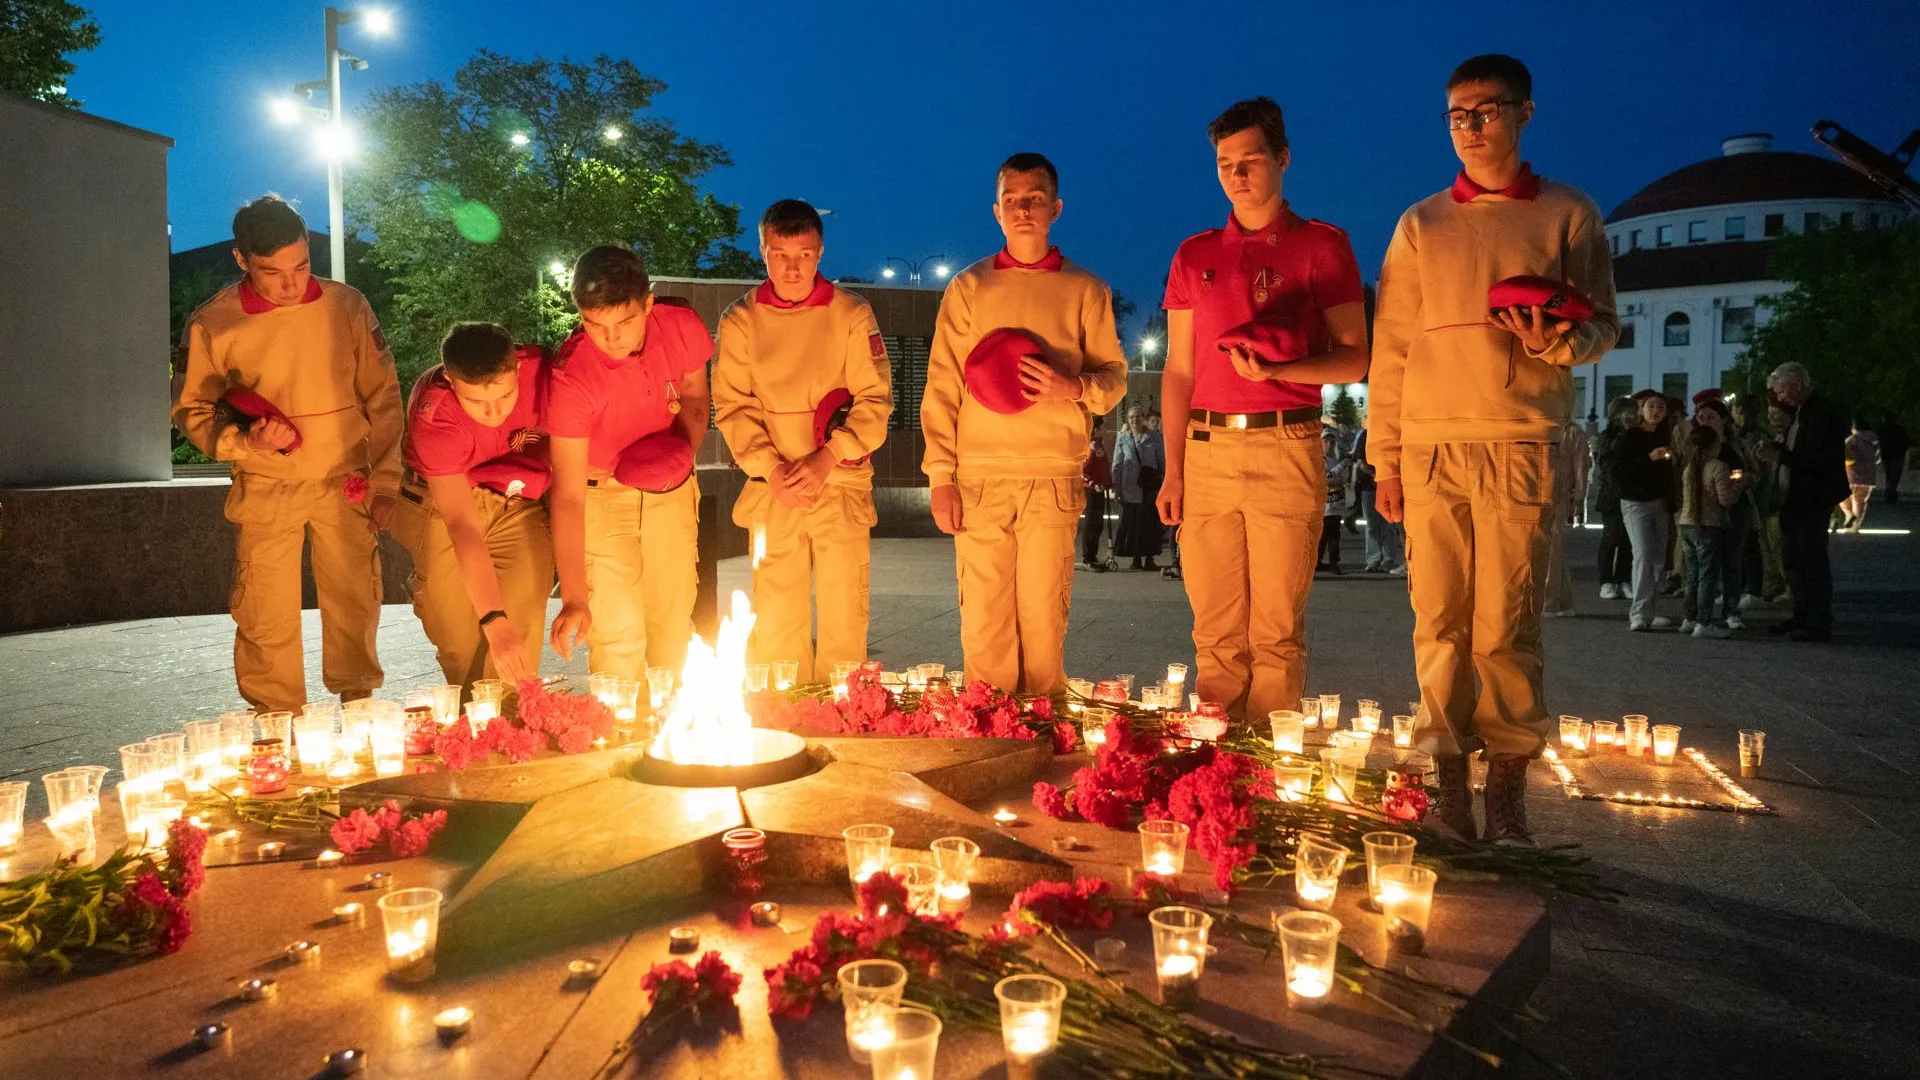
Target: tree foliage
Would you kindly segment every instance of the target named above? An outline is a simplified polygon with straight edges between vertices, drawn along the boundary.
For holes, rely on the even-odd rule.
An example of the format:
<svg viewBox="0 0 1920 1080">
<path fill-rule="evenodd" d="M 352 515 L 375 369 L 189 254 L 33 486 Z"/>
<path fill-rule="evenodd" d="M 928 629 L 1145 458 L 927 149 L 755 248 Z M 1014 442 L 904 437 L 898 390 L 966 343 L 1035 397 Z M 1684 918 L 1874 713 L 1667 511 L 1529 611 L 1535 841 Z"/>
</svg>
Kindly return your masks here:
<svg viewBox="0 0 1920 1080">
<path fill-rule="evenodd" d="M 1779 238 L 1770 259 L 1770 274 L 1795 286 L 1784 294 L 1763 301 L 1771 317 L 1757 329 L 1739 368 L 1739 377 L 1750 391 L 1763 388 L 1766 374 L 1780 363 L 1796 361 L 1807 366 L 1822 394 L 1855 411 L 1896 416 L 1909 426 L 1920 421 L 1920 222 L 1910 221 L 1895 227 L 1862 231 L 1828 230 Z"/>
<path fill-rule="evenodd" d="M 1357 402 L 1346 386 L 1342 384 L 1330 405 L 1329 416 L 1332 423 L 1350 429 L 1360 428 L 1361 420 Z"/>
<path fill-rule="evenodd" d="M 624 61 L 601 55 L 589 62 L 517 60 L 482 50 L 456 73 L 451 86 L 434 81 L 379 92 L 362 114 L 370 147 L 347 185 L 350 213 L 373 238 L 372 259 L 390 275 L 395 300 L 381 314 L 405 381 L 432 362 L 445 327 L 460 319 L 484 319 L 504 323 L 523 340 L 557 341 L 570 330 L 573 316 L 554 264 L 567 267 L 584 248 L 603 243 L 626 244 L 641 253 L 653 275 L 760 276 L 757 260 L 731 243 L 740 233 L 738 208 L 699 191 L 696 180 L 732 162 L 723 148 L 686 137 L 648 110 L 665 85 Z"/>
<path fill-rule="evenodd" d="M 103 38 L 100 29 L 86 9 L 62 0 L 0 0 L 0 91 L 16 93 L 35 100 L 77 108 L 82 102 L 67 96 L 66 79 L 76 71 L 68 56 L 96 48 Z"/>
</svg>

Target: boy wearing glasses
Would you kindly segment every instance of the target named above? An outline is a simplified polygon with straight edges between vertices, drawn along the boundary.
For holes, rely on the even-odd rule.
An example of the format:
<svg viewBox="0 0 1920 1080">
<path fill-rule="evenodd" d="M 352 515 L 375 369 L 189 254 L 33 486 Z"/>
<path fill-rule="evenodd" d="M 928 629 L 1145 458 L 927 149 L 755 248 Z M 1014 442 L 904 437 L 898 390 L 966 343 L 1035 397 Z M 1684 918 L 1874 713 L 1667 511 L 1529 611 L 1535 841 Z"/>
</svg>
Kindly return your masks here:
<svg viewBox="0 0 1920 1080">
<path fill-rule="evenodd" d="M 1523 801 L 1528 763 L 1542 751 L 1548 719 L 1542 698 L 1540 619 L 1552 521 L 1554 443 L 1571 412 L 1571 366 L 1599 361 L 1619 334 L 1610 257 L 1598 207 L 1580 190 L 1536 176 L 1520 156 L 1520 134 L 1533 115 L 1530 72 L 1514 57 L 1485 54 L 1462 63 L 1448 79 L 1446 123 L 1462 169 L 1450 186 L 1406 210 L 1390 243 L 1380 278 L 1372 358 L 1368 453 L 1383 517 L 1406 524 L 1417 677 L 1422 700 L 1415 745 L 1435 756 L 1439 773 L 1433 820 L 1467 838 L 1475 836 L 1467 755 L 1478 749 L 1488 761 L 1485 814 L 1487 839 L 1530 844 Z M 1580 325 L 1546 315 L 1539 306 L 1488 311 L 1489 287 L 1520 274 L 1563 280 L 1593 301 L 1593 316 Z"/>
<path fill-rule="evenodd" d="M 1188 238 L 1175 253 L 1163 302 L 1168 318 L 1168 362 L 1163 377 L 1166 472 L 1156 503 L 1162 522 L 1179 528 L 1185 586 L 1193 612 L 1197 692 L 1240 718 L 1257 719 L 1298 702 L 1305 686 L 1305 616 L 1327 491 L 1322 454 L 1322 384 L 1360 380 L 1367 366 L 1363 288 L 1349 241 L 1341 229 L 1294 214 L 1282 196 L 1282 177 L 1291 160 L 1282 112 L 1274 101 L 1261 97 L 1235 103 L 1209 125 L 1218 179 L 1232 209 L 1226 225 Z"/>
</svg>

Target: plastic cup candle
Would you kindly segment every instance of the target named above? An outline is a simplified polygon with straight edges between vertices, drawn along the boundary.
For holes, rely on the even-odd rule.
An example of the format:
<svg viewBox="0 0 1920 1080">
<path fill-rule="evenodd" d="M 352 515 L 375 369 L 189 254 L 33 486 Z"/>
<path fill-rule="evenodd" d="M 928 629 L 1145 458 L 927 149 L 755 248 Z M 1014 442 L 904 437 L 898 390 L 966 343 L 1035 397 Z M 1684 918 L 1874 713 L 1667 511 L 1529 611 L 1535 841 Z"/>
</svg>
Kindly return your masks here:
<svg viewBox="0 0 1920 1080">
<path fill-rule="evenodd" d="M 675 673 L 672 667 L 665 666 L 654 666 L 646 669 L 646 678 L 649 706 L 654 712 L 664 711 L 670 703 L 675 687 Z"/>
<path fill-rule="evenodd" d="M 284 746 L 291 742 L 293 713 L 289 712 L 268 712 L 255 715 L 256 740 L 278 738 Z"/>
<path fill-rule="evenodd" d="M 1320 726 L 1320 699 L 1316 696 L 1302 698 L 1300 711 L 1303 717 L 1304 726 L 1308 728 L 1316 728 Z"/>
<path fill-rule="evenodd" d="M 1182 906 L 1156 908 L 1150 915 L 1153 935 L 1156 977 L 1162 1004 L 1174 1009 L 1191 1009 L 1198 1004 L 1200 979 L 1204 971 L 1207 943 L 1212 917 L 1199 909 Z"/>
<path fill-rule="evenodd" d="M 43 775 L 42 782 L 46 790 L 50 814 L 56 817 L 72 813 L 92 815 L 98 808 L 89 795 L 89 781 L 87 775 L 71 770 L 63 769 Z"/>
<path fill-rule="evenodd" d="M 1094 687 L 1092 680 L 1082 679 L 1068 679 L 1069 694 L 1068 699 L 1068 709 L 1071 714 L 1081 714 L 1086 708 L 1086 702 L 1092 699 Z"/>
<path fill-rule="evenodd" d="M 1291 802 L 1305 801 L 1311 791 L 1315 767 L 1310 761 L 1303 759 L 1282 759 L 1274 768 L 1276 788 L 1282 799 Z"/>
<path fill-rule="evenodd" d="M 774 666 L 774 690 L 785 692 L 791 689 L 798 683 L 798 672 L 799 664 L 797 660 L 784 660 L 777 662 Z"/>
<path fill-rule="evenodd" d="M 94 846 L 94 829 L 93 814 L 83 807 L 71 807 L 59 814 L 45 818 L 44 823 L 54 838 L 62 855 L 83 855 Z"/>
<path fill-rule="evenodd" d="M 404 711 L 390 703 L 382 703 L 393 707 L 378 709 L 374 715 L 370 735 L 374 766 L 377 775 L 388 776 L 399 774 L 405 770 L 406 744 L 406 721 Z"/>
<path fill-rule="evenodd" d="M 191 790 L 205 791 L 220 774 L 220 720 L 189 720 L 185 726 L 187 750 L 187 779 Z"/>
<path fill-rule="evenodd" d="M 158 753 L 155 768 L 162 777 L 163 783 L 183 783 L 186 775 L 186 735 L 182 733 L 168 733 L 151 736 L 145 740 L 148 745 L 154 747 Z"/>
<path fill-rule="evenodd" d="M 1139 827 L 1143 865 L 1146 872 L 1159 877 L 1173 877 L 1183 872 L 1190 831 L 1187 825 L 1170 820 L 1144 821 Z"/>
<path fill-rule="evenodd" d="M 328 713 L 315 714 L 310 703 L 307 712 L 294 723 L 295 745 L 302 773 L 312 775 L 325 775 L 333 764 L 335 744 L 335 715 Z"/>
<path fill-rule="evenodd" d="M 249 709 L 224 712 L 219 718 L 221 726 L 221 761 L 229 776 L 244 767 L 248 758 L 253 737 L 253 711 Z"/>
<path fill-rule="evenodd" d="M 1739 744 L 1739 768 L 1741 777 L 1754 777 L 1758 775 L 1762 764 L 1764 754 L 1765 732 L 1758 730 L 1740 730 L 1738 734 Z M 0 830 L 4 830 L 4 813 L 0 811 Z"/>
<path fill-rule="evenodd" d="M 937 913 L 937 888 L 939 880 L 939 871 L 933 863 L 915 860 L 891 863 L 887 868 L 888 873 L 901 881 L 907 891 L 909 912 L 920 915 L 932 915 Z"/>
<path fill-rule="evenodd" d="M 1612 750 L 1617 736 L 1617 723 L 1610 721 L 1597 721 L 1592 723 L 1591 750 L 1596 753 Z"/>
<path fill-rule="evenodd" d="M 1319 912 L 1301 911 L 1277 916 L 1275 926 L 1282 949 L 1288 1006 L 1295 1009 L 1314 1009 L 1325 1003 L 1332 989 L 1341 923 L 1333 917 Z"/>
<path fill-rule="evenodd" d="M 871 1052 L 872 1077 L 876 1080 L 933 1080 L 939 1039 L 943 1024 L 935 1013 L 915 1007 L 900 1007 L 893 1012 L 892 1038 Z"/>
<path fill-rule="evenodd" d="M 935 864 L 939 872 L 938 897 L 938 911 L 943 914 L 966 912 L 970 906 L 970 886 L 975 863 L 982 851 L 977 843 L 965 837 L 944 837 L 934 840 L 930 846 Z"/>
<path fill-rule="evenodd" d="M 1343 752 L 1343 748 L 1331 746 L 1320 750 L 1323 771 L 1325 776 L 1324 796 L 1328 802 L 1348 803 L 1352 801 L 1351 796 L 1357 784 L 1357 765 L 1352 757 Z"/>
<path fill-rule="evenodd" d="M 1641 756 L 1648 744 L 1648 719 L 1645 715 L 1630 714 L 1623 717 L 1622 723 L 1623 727 L 1622 750 L 1633 756 Z"/>
<path fill-rule="evenodd" d="M 1338 729 L 1341 713 L 1341 694 L 1324 694 L 1319 696 L 1318 703 L 1321 726 L 1331 729 Z"/>
<path fill-rule="evenodd" d="M 1295 869 L 1295 890 L 1302 907 L 1322 911 L 1330 909 L 1337 893 L 1340 875 L 1351 852 L 1349 848 L 1304 832 L 1297 841 L 1294 857 Z"/>
<path fill-rule="evenodd" d="M 412 888 L 390 892 L 376 902 L 383 920 L 390 975 L 395 981 L 409 983 L 422 981 L 432 976 L 442 894 L 431 888 Z"/>
<path fill-rule="evenodd" d="M 459 719 L 462 693 L 462 686 L 455 684 L 443 684 L 431 688 L 431 693 L 436 724 L 442 727 L 450 726 Z"/>
<path fill-rule="evenodd" d="M 473 732 L 478 735 L 499 715 L 497 702 L 489 700 L 474 700 L 467 703 L 464 708 L 464 716 Z"/>
<path fill-rule="evenodd" d="M 1559 729 L 1561 746 L 1571 752 L 1575 747 L 1576 737 L 1580 727 L 1585 722 L 1577 716 L 1563 715 L 1559 717 Z"/>
<path fill-rule="evenodd" d="M 1415 719 L 1413 715 L 1397 714 L 1392 717 L 1392 743 L 1395 748 L 1403 749 L 1412 748 L 1415 724 Z"/>
<path fill-rule="evenodd" d="M 589 693 L 602 704 L 611 709 L 615 706 L 615 690 L 618 680 L 616 675 L 603 672 L 590 672 L 588 677 Z"/>
<path fill-rule="evenodd" d="M 1273 749 L 1278 753 L 1304 754 L 1304 741 L 1305 719 L 1301 713 L 1290 710 L 1274 710 L 1269 713 Z"/>
<path fill-rule="evenodd" d="M 1432 869 L 1409 864 L 1381 866 L 1378 875 L 1378 903 L 1386 919 L 1389 936 L 1395 948 L 1404 952 L 1417 954 L 1423 952 L 1430 919 L 1436 874 Z"/>
<path fill-rule="evenodd" d="M 1680 727 L 1676 725 L 1655 725 L 1652 729 L 1652 742 L 1654 758 L 1657 763 L 1672 764 L 1678 751 Z"/>
<path fill-rule="evenodd" d="M 1058 1042 L 1062 1008 L 1066 994 L 1066 986 L 1055 978 L 1038 974 L 1019 974 L 1000 980 L 993 989 L 999 1002 L 1001 1031 L 1008 1063 L 1012 1066 L 1030 1065 L 1051 1051 Z"/>
<path fill-rule="evenodd" d="M 869 877 L 885 868 L 887 864 L 894 830 L 890 826 L 875 824 L 863 824 L 849 827 L 843 830 L 850 881 L 857 887 Z"/>
<path fill-rule="evenodd" d="M 767 690 L 769 678 L 769 665 L 764 663 L 745 664 L 745 691 L 749 693 L 762 693 Z"/>
<path fill-rule="evenodd" d="M 891 1044 L 894 1038 L 894 1014 L 900 1005 L 907 978 L 906 968 L 894 961 L 883 959 L 857 960 L 842 966 L 838 974 L 845 1019 L 846 1039 L 850 1056 L 856 1064 L 868 1064 L 874 1051 Z"/>
<path fill-rule="evenodd" d="M 1377 831 L 1364 834 L 1362 838 L 1366 853 L 1369 891 L 1369 897 L 1377 907 L 1380 902 L 1379 872 L 1383 867 L 1411 864 L 1416 845 L 1415 839 L 1407 834 L 1389 831 Z"/>
<path fill-rule="evenodd" d="M 1173 700 L 1177 703 L 1184 693 L 1184 688 L 1189 670 L 1188 665 L 1181 663 L 1175 663 L 1167 665 L 1165 682 L 1173 693 Z"/>
<path fill-rule="evenodd" d="M 1575 725 L 1573 732 L 1573 740 L 1569 747 L 1576 754 L 1587 754 L 1590 750 L 1592 725 L 1582 720 Z"/>
<path fill-rule="evenodd" d="M 24 833 L 24 812 L 29 783 L 21 781 L 0 782 L 0 851 L 10 850 L 17 845 Z"/>
</svg>

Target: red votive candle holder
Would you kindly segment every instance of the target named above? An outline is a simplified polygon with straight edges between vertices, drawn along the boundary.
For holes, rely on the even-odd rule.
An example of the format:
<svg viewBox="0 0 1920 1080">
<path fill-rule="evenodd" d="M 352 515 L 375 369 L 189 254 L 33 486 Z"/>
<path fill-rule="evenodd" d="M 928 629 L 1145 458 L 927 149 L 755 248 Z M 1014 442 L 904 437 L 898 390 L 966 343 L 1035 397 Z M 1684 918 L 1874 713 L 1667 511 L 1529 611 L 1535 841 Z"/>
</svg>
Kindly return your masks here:
<svg viewBox="0 0 1920 1080">
<path fill-rule="evenodd" d="M 250 792 L 257 795 L 281 792 L 287 787 L 289 767 L 284 741 L 278 738 L 256 739 L 252 744 L 252 753 L 247 776 L 247 784 Z"/>
<path fill-rule="evenodd" d="M 724 833 L 722 838 L 726 856 L 730 890 L 734 896 L 744 898 L 758 897 L 765 891 L 766 834 L 761 830 L 753 828 L 735 828 Z"/>
<path fill-rule="evenodd" d="M 1127 701 L 1127 694 L 1123 681 L 1116 679 L 1104 679 L 1096 682 L 1093 696 L 1096 701 L 1108 704 L 1124 705 Z"/>
<path fill-rule="evenodd" d="M 432 755 L 439 728 L 432 706 L 417 706 L 405 709 L 405 753 L 409 756 Z"/>
</svg>

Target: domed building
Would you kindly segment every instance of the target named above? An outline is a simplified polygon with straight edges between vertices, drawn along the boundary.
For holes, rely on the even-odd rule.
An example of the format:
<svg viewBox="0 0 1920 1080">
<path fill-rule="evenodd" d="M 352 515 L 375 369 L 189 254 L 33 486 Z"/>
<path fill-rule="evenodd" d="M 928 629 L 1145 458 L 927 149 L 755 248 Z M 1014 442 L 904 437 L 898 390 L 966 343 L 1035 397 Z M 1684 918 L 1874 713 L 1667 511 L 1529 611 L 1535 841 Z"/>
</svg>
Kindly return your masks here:
<svg viewBox="0 0 1920 1080">
<path fill-rule="evenodd" d="M 1909 210 L 1852 169 L 1831 158 L 1772 149 L 1771 134 L 1738 135 L 1722 142 L 1722 155 L 1681 168 L 1647 185 L 1613 210 L 1604 224 L 1612 253 L 1621 327 L 1620 341 L 1599 365 L 1574 370 L 1576 413 L 1603 421 L 1606 402 L 1650 386 L 1685 401 L 1701 388 L 1720 386 L 1767 313 L 1757 300 L 1789 291 L 1790 284 L 1768 278 L 1767 267 L 1773 238 L 1821 228 L 1881 228 L 1906 217 Z"/>
</svg>

